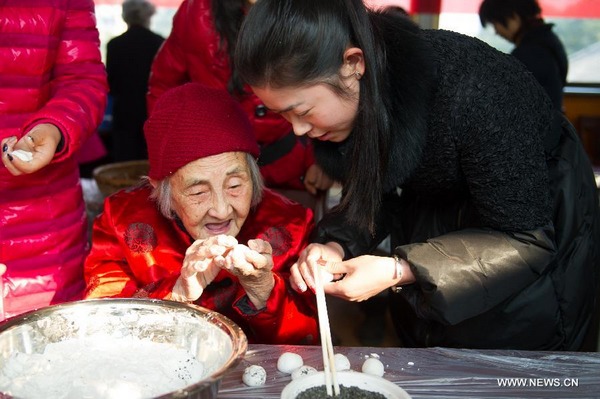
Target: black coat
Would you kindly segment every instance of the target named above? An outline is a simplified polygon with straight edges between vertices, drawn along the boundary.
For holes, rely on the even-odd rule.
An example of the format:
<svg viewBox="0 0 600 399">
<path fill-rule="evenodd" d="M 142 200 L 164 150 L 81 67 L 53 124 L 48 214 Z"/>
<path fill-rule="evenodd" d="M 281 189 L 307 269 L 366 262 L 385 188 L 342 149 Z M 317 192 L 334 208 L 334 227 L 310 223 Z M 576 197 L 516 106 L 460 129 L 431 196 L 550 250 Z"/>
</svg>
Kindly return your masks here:
<svg viewBox="0 0 600 399">
<path fill-rule="evenodd" d="M 572 126 L 555 110 L 540 86 L 519 62 L 476 39 L 451 32 L 436 30 L 409 33 L 398 24 L 384 32 L 390 73 L 384 80 L 390 84 L 386 89 L 397 111 L 392 122 L 397 129 L 390 153 L 385 193 L 374 236 L 348 225 L 343 214 L 329 214 L 319 224 L 315 240 L 319 242 L 335 241 L 343 245 L 347 258 L 371 252 L 386 234 L 391 233 L 395 252 L 408 260 L 418 281 L 405 287 L 400 294 L 391 294 L 392 314 L 399 335 L 407 346 L 440 346 L 482 348 L 514 348 L 543 350 L 578 349 L 589 324 L 599 277 L 598 245 L 600 238 L 598 199 L 591 166 Z M 315 143 L 317 160 L 330 175 L 344 181 L 350 160 L 344 156 L 352 145 L 352 136 L 340 145 Z"/>
<path fill-rule="evenodd" d="M 523 63 L 533 74 L 537 80 L 546 91 L 555 107 L 560 110 L 562 109 L 563 89 L 566 83 L 568 68 L 568 58 L 564 48 L 560 40 L 552 30 L 552 24 L 544 24 L 535 27 L 525 33 L 522 38 L 519 44 L 513 49 L 512 54 Z"/>
<path fill-rule="evenodd" d="M 143 132 L 143 125 L 147 117 L 146 102 L 146 96 L 151 65 L 156 54 L 165 38 L 141 26 L 133 25 L 125 33 L 110 40 L 107 44 L 107 57 L 106 64 L 108 81 L 111 95 L 113 99 L 112 144 L 112 154 L 115 161 L 123 161 L 133 159 L 146 158 L 146 147 Z"/>
</svg>

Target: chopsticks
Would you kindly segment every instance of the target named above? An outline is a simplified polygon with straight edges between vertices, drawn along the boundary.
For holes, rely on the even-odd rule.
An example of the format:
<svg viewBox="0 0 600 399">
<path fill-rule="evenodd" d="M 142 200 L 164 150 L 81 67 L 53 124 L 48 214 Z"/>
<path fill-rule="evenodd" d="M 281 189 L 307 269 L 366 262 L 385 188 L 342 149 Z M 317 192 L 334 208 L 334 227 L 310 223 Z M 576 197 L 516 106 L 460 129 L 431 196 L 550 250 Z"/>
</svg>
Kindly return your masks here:
<svg viewBox="0 0 600 399">
<path fill-rule="evenodd" d="M 340 393 L 340 388 L 337 380 L 337 376 L 335 366 L 334 353 L 326 302 L 323 287 L 321 271 L 319 266 L 317 266 L 317 262 L 313 262 L 313 273 L 315 281 L 315 291 L 317 303 L 318 318 L 324 367 L 325 381 L 327 395 L 332 396 L 338 396 Z"/>
</svg>

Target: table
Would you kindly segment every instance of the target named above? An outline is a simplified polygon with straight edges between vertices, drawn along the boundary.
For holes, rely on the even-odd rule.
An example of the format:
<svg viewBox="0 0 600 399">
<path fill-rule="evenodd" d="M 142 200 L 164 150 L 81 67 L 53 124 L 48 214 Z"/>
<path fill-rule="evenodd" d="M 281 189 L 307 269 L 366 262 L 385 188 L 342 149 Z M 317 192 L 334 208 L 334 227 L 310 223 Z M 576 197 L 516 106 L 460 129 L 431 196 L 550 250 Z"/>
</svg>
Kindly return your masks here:
<svg viewBox="0 0 600 399">
<path fill-rule="evenodd" d="M 404 389 L 415 399 L 422 398 L 600 398 L 600 353 L 566 352 L 539 352 L 504 350 L 474 350 L 439 348 L 407 348 L 335 347 L 335 352 L 344 354 L 349 358 L 352 370 L 359 371 L 366 357 L 378 356 L 386 368 L 384 378 L 395 383 Z M 222 378 L 218 399 L 279 399 L 281 391 L 291 379 L 289 375 L 276 371 L 277 358 L 286 351 L 300 354 L 306 364 L 322 370 L 321 347 L 315 346 L 250 345 L 244 359 Z M 253 363 L 263 366 L 267 372 L 267 383 L 261 387 L 247 387 L 242 382 L 242 375 L 245 368 Z"/>
</svg>

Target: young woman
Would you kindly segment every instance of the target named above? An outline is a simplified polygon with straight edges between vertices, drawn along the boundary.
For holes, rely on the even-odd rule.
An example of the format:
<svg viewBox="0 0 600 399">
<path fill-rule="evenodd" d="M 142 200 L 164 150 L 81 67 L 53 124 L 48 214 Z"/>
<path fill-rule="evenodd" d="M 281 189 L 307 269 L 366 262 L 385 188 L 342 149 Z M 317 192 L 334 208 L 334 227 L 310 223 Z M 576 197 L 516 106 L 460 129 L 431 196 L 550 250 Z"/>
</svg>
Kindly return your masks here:
<svg viewBox="0 0 600 399">
<path fill-rule="evenodd" d="M 420 29 L 407 19 L 368 11 L 360 0 L 260 0 L 249 12 L 241 29 L 235 53 L 236 65 L 242 76 L 269 108 L 291 121 L 295 133 L 313 138 L 317 160 L 327 174 L 343 183 L 344 191 L 340 205 L 318 225 L 315 242 L 307 247 L 292 270 L 291 283 L 299 292 L 315 286 L 311 271 L 316 262 L 336 277 L 324 287 L 328 294 L 359 302 L 392 287 L 391 308 L 397 330 L 406 346 L 446 346 L 479 348 L 578 349 L 589 326 L 599 277 L 596 244 L 600 238 L 597 193 L 590 164 L 571 125 L 555 110 L 540 86 L 518 61 L 475 39 L 448 31 Z M 368 255 L 388 232 L 392 235 L 395 256 L 391 258 Z"/>
<path fill-rule="evenodd" d="M 483 0 L 479 12 L 481 23 L 484 28 L 488 23 L 492 24 L 497 34 L 515 45 L 512 54 L 523 63 L 533 74 L 546 91 L 557 109 L 562 110 L 563 89 L 566 84 L 568 68 L 568 60 L 566 52 L 562 43 L 558 37 L 553 31 L 553 24 L 547 24 L 541 16 L 542 11 L 537 0 Z"/>
</svg>

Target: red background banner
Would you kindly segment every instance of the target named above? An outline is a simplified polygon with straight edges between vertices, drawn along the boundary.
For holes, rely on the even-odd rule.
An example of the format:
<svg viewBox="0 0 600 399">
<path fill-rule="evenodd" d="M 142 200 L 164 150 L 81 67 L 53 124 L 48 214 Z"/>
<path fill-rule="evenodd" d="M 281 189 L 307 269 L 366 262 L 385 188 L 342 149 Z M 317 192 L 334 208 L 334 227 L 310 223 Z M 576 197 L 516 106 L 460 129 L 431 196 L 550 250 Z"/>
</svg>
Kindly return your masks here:
<svg viewBox="0 0 600 399">
<path fill-rule="evenodd" d="M 411 14 L 422 13 L 431 13 L 436 14 L 440 12 L 455 13 L 477 13 L 482 0 L 364 0 L 366 4 L 372 7 L 383 7 L 389 5 L 398 5 L 404 8 Z M 600 0 L 538 0 L 543 10 L 543 16 L 548 17 L 583 18 L 600 18 Z M 166 7 L 177 8 L 183 0 L 152 0 L 150 1 L 158 7 Z M 118 5 L 122 4 L 122 0 L 95 0 L 95 5 Z"/>
</svg>

